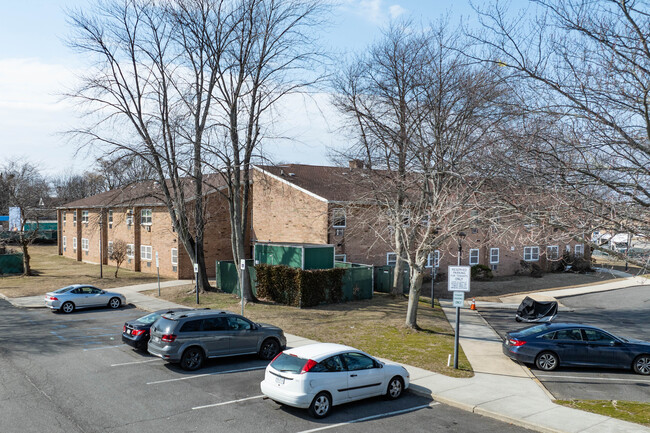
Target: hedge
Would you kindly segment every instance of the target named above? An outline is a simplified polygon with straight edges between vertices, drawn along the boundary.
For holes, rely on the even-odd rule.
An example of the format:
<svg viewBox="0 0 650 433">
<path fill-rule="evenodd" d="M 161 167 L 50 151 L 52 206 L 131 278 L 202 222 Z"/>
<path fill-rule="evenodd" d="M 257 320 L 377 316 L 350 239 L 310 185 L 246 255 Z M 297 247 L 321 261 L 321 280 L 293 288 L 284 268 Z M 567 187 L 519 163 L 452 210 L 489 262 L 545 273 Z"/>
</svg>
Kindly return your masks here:
<svg viewBox="0 0 650 433">
<path fill-rule="evenodd" d="M 257 277 L 257 297 L 269 299 L 277 303 L 299 307 L 299 308 L 316 306 L 322 303 L 337 303 L 343 300 L 343 292 L 342 288 L 345 269 L 339 268 L 320 270 L 306 270 L 280 265 L 259 264 L 255 266 Z"/>
</svg>

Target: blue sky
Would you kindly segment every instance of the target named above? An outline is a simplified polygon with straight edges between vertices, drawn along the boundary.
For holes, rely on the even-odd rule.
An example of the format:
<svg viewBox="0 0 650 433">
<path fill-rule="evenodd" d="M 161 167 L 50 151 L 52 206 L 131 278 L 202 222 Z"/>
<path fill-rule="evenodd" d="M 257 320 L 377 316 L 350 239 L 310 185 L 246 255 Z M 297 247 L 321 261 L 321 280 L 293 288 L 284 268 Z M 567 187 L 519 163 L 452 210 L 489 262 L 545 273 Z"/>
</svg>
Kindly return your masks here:
<svg viewBox="0 0 650 433">
<path fill-rule="evenodd" d="M 92 165 L 94 156 L 85 154 L 75 155 L 76 148 L 62 132 L 80 122 L 70 104 L 59 96 L 68 87 L 74 86 L 75 71 L 84 70 L 84 58 L 67 48 L 64 41 L 69 31 L 66 22 L 65 8 L 87 8 L 91 0 L 35 0 L 5 1 L 0 19 L 0 162 L 12 158 L 23 158 L 39 166 L 45 175 L 59 175 L 65 172 L 82 172 Z M 324 31 L 323 43 L 337 51 L 352 52 L 361 50 L 379 37 L 381 28 L 389 23 L 391 18 L 408 17 L 426 24 L 448 13 L 452 23 L 474 14 L 468 0 L 339 0 L 335 6 L 331 27 Z M 267 148 L 276 161 L 327 164 L 329 149 L 341 146 L 345 138 L 335 131 L 336 113 L 328 103 L 328 95 L 324 94 L 315 98 L 318 106 L 312 101 L 299 100 L 287 101 L 287 107 L 299 107 L 296 112 L 282 117 L 290 120 L 279 129 L 296 138 L 295 142 Z"/>
</svg>

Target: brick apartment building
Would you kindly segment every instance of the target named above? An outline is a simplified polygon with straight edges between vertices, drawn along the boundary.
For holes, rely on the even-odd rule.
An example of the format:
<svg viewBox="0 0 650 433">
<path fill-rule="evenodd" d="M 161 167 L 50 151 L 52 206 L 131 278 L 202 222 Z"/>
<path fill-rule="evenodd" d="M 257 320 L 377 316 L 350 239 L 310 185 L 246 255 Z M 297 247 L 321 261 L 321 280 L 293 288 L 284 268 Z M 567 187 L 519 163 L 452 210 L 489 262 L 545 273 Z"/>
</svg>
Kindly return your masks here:
<svg viewBox="0 0 650 433">
<path fill-rule="evenodd" d="M 335 244 L 335 260 L 376 265 L 394 265 L 396 257 L 389 243 L 379 238 L 376 231 L 368 228 L 368 218 L 372 216 L 367 206 L 358 203 L 363 187 L 356 182 L 352 171 L 360 167 L 353 161 L 349 167 L 336 167 L 293 164 L 277 166 L 256 166 L 253 174 L 254 196 L 251 240 L 261 242 Z M 511 275 L 521 269 L 521 261 L 539 264 L 544 269 L 549 261 L 561 257 L 565 250 L 584 255 L 584 244 L 572 242 L 544 244 L 541 240 L 524 244 L 504 236 L 498 236 L 499 241 L 490 241 L 490 230 L 470 227 L 462 241 L 461 265 L 483 264 L 492 268 L 494 275 Z M 429 268 L 435 266 L 445 270 L 448 265 L 457 265 L 458 253 L 457 239 L 450 239 L 445 248 L 429 254 L 427 264 Z"/>
<path fill-rule="evenodd" d="M 193 277 L 193 264 L 174 230 L 168 210 L 160 198 L 161 190 L 156 182 L 143 182 L 138 184 L 102 193 L 66 204 L 57 209 L 59 254 L 80 261 L 115 265 L 109 258 L 115 240 L 122 240 L 128 244 L 127 257 L 122 267 L 130 270 L 156 274 L 155 256 L 158 252 L 161 275 L 172 278 L 187 279 Z M 219 193 L 213 192 L 205 195 L 206 211 L 206 223 L 204 241 L 204 251 L 208 277 L 215 277 L 215 260 L 231 260 L 230 226 L 227 202 Z M 193 206 L 193 201 L 188 201 L 185 206 Z"/>
</svg>

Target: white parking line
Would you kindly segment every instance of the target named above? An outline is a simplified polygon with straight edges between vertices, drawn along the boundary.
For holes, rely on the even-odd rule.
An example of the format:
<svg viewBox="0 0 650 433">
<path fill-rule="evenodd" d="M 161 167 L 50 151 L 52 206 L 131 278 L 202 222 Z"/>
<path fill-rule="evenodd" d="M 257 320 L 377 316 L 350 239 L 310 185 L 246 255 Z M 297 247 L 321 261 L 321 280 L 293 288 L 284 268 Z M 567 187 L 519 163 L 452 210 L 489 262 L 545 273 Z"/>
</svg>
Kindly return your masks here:
<svg viewBox="0 0 650 433">
<path fill-rule="evenodd" d="M 115 346 L 107 346 L 91 348 L 83 349 L 83 351 L 89 351 L 105 349 L 110 349 L 114 348 L 123 347 L 123 345 L 117 345 Z"/>
<path fill-rule="evenodd" d="M 192 410 L 214 407 L 226 405 L 240 402 L 264 397 L 264 395 L 256 395 L 258 396 L 249 397 L 225 402 L 206 405 L 195 407 L 192 408 Z"/>
<path fill-rule="evenodd" d="M 541 379 L 551 379 L 562 378 L 569 379 L 590 380 L 613 381 L 638 382 L 646 382 L 650 383 L 650 379 L 644 380 L 640 378 L 636 379 L 622 378 L 604 378 L 585 376 L 573 376 L 551 375 L 541 375 L 537 374 L 536 376 Z"/>
<path fill-rule="evenodd" d="M 110 365 L 110 367 L 114 367 L 121 366 L 136 364 L 149 363 L 151 362 L 162 361 L 161 359 L 150 359 L 152 360 L 138 361 L 129 362 L 114 364 Z"/>
<path fill-rule="evenodd" d="M 207 376 L 223 374 L 240 372 L 256 370 L 262 370 L 266 368 L 266 366 L 261 367 L 256 367 L 243 369 L 224 371 L 203 374 L 185 377 L 157 381 L 145 383 L 148 385 L 151 385 L 170 382 L 177 381 L 193 379 Z"/>
<path fill-rule="evenodd" d="M 397 411 L 366 417 L 337 424 L 325 426 L 299 432 L 297 433 L 308 433 L 320 431 L 338 427 L 343 426 L 349 424 L 367 421 L 380 418 L 412 412 L 422 409 L 435 406 L 441 404 L 437 402 L 432 402 L 431 404 L 419 406 Z"/>
</svg>

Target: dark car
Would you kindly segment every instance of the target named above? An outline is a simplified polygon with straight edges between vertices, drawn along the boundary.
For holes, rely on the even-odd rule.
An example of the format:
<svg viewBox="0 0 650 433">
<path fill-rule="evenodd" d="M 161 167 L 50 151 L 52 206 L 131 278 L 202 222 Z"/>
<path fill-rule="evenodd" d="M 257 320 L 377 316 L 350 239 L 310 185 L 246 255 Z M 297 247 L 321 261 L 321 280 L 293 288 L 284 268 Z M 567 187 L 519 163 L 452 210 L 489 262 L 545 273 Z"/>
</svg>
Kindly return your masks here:
<svg viewBox="0 0 650 433">
<path fill-rule="evenodd" d="M 122 336 L 122 342 L 131 346 L 139 350 L 147 351 L 147 346 L 150 336 L 150 328 L 155 321 L 159 319 L 164 314 L 168 314 L 190 310 L 189 308 L 179 308 L 175 309 L 167 309 L 159 310 L 134 320 L 129 321 L 124 324 Z"/>
<path fill-rule="evenodd" d="M 615 336 L 599 328 L 581 324 L 559 323 L 546 323 L 507 333 L 502 346 L 504 354 L 514 360 L 529 364 L 534 364 L 540 369 L 546 371 L 554 370 L 559 366 L 598 367 L 632 369 L 638 374 L 650 375 L 650 343 L 644 341 L 628 339 Z"/>
<path fill-rule="evenodd" d="M 201 367 L 206 358 L 214 358 L 238 355 L 257 354 L 264 360 L 271 360 L 286 347 L 286 337 L 281 329 L 272 325 L 256 323 L 232 312 L 220 310 L 194 310 L 190 311 L 165 314 L 151 327 L 151 336 L 148 346 L 148 353 L 170 362 L 179 363 L 184 370 L 195 370 Z"/>
</svg>

